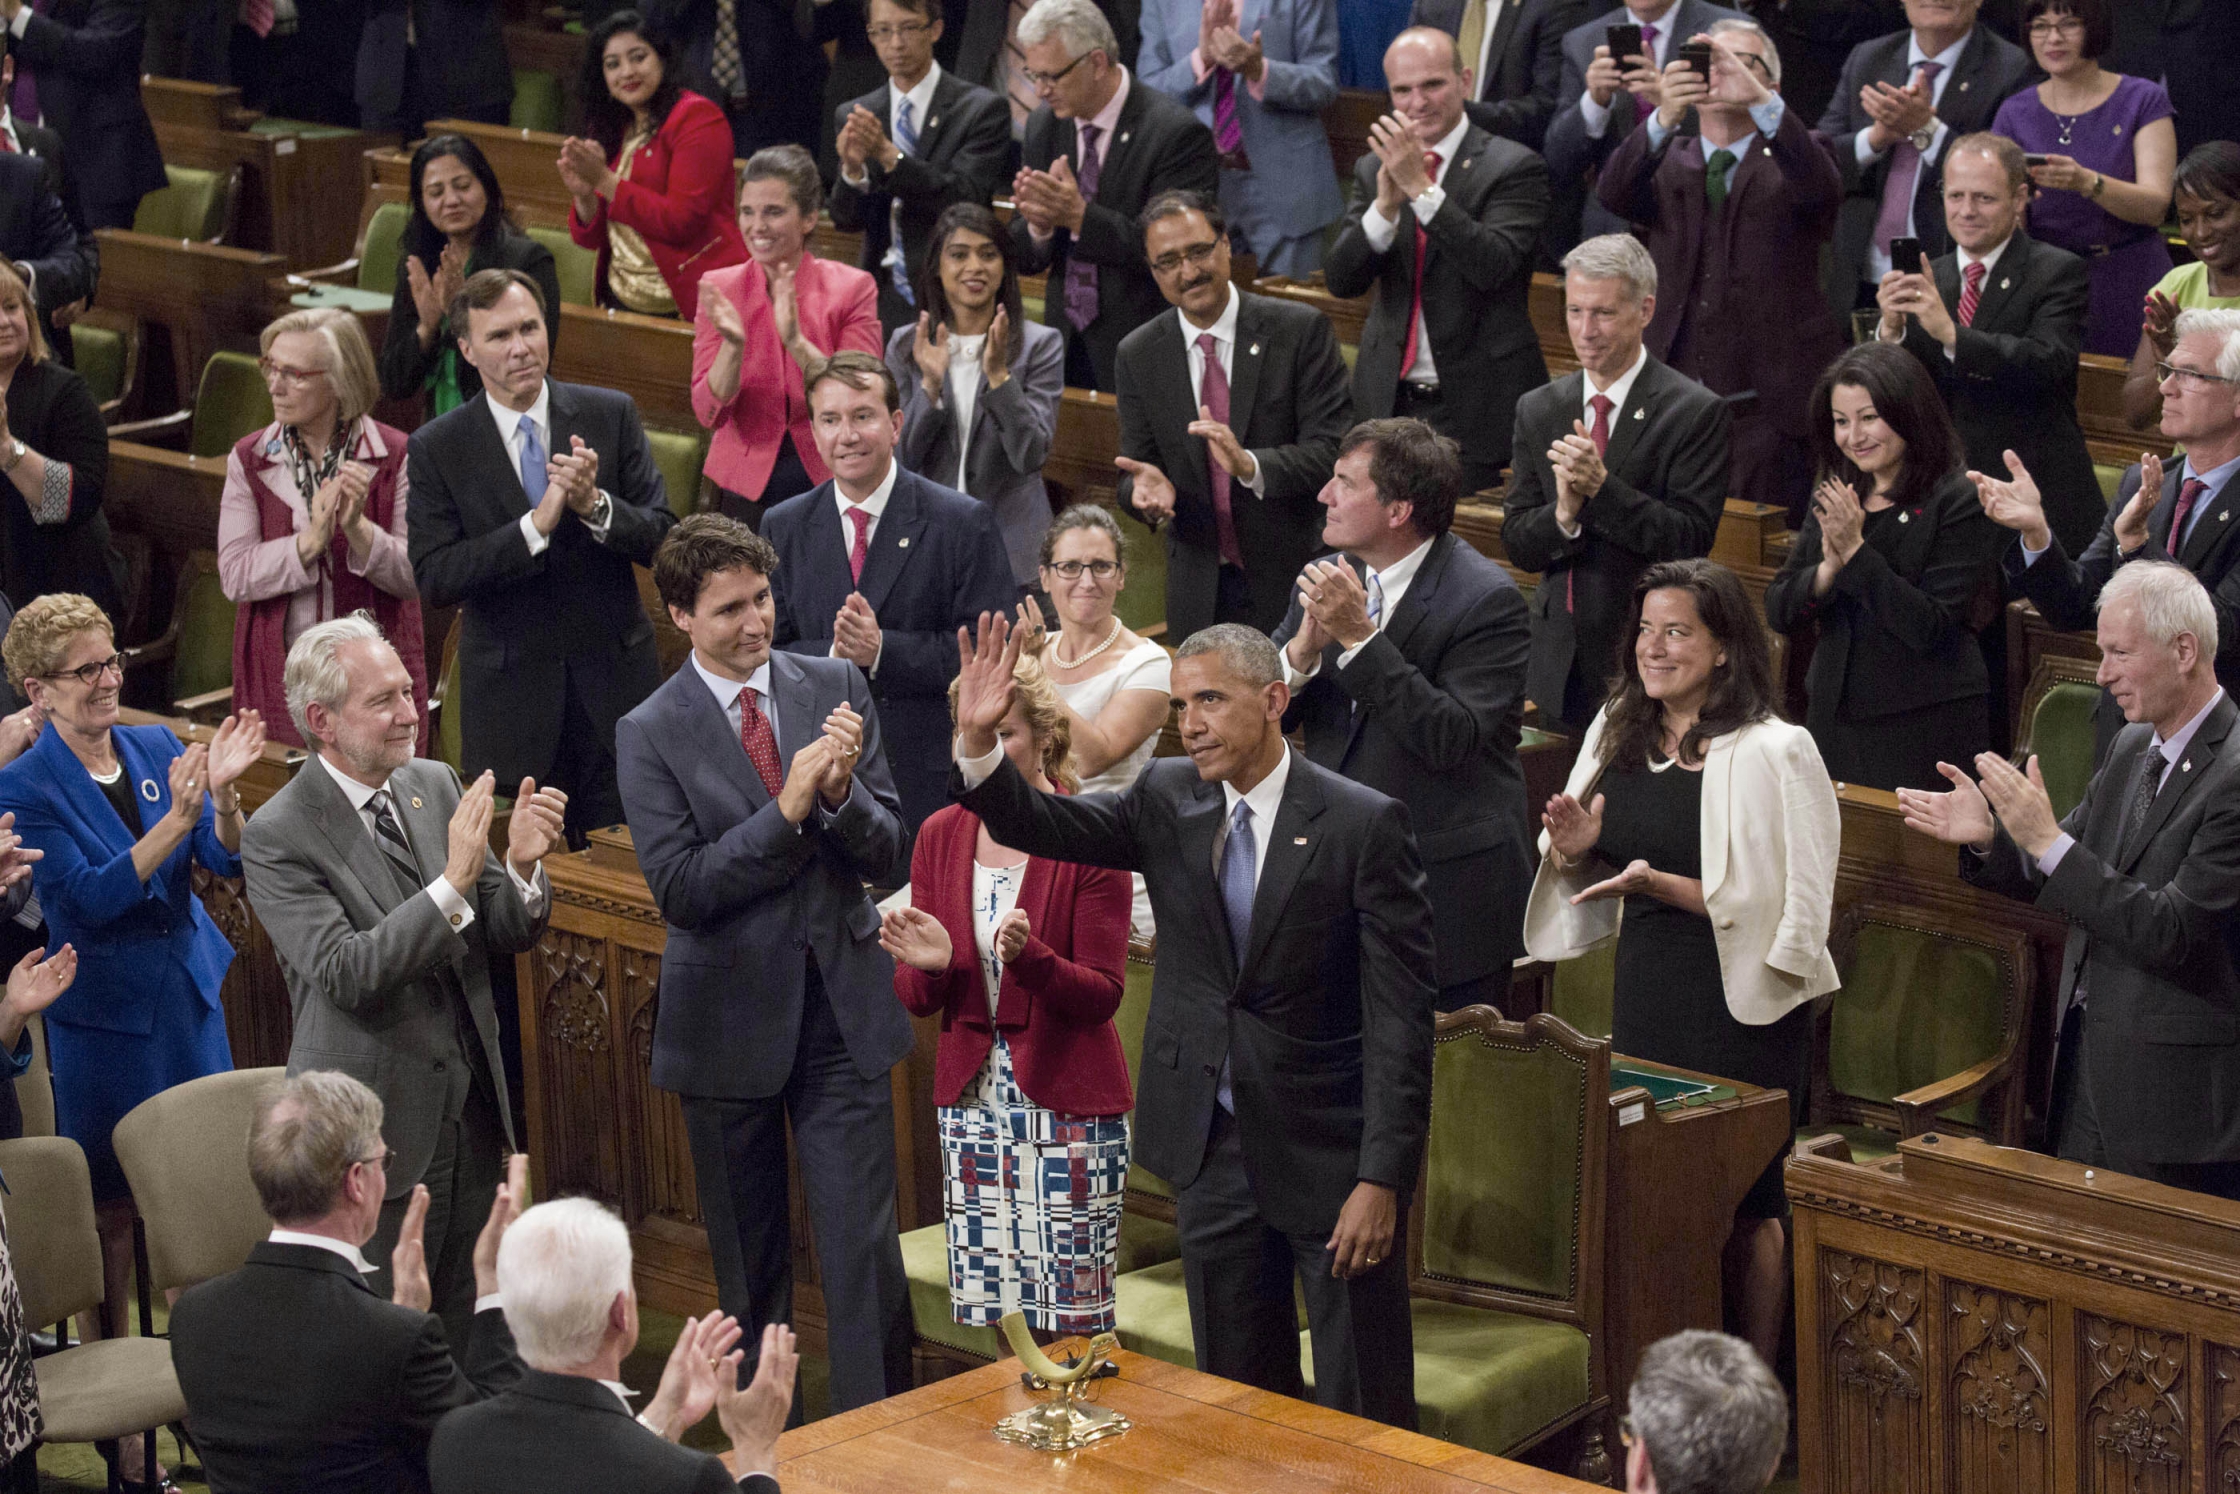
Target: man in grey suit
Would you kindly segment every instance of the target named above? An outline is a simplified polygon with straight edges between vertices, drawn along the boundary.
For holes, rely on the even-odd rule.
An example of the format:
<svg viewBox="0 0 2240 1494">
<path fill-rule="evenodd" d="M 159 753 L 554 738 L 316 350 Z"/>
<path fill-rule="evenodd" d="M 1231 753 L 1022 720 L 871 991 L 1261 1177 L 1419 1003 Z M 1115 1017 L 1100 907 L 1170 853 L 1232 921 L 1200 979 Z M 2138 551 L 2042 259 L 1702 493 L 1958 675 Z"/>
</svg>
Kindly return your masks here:
<svg viewBox="0 0 2240 1494">
<path fill-rule="evenodd" d="M 793 1315 L 787 1136 L 791 1124 L 827 1309 L 832 1408 L 844 1411 L 910 1388 L 910 1315 L 896 1223 L 893 1118 L 888 1072 L 913 1046 L 865 882 L 891 885 L 906 874 L 905 835 L 868 680 L 848 658 L 773 650 L 778 612 L 770 581 L 779 552 L 736 520 L 704 513 L 681 522 L 654 557 L 654 578 L 672 620 L 693 645 L 687 663 L 618 726 L 620 782 L 642 871 L 669 925 L 650 1057 L 653 1083 L 680 1096 L 721 1304 L 753 1336 Z"/>
<path fill-rule="evenodd" d="M 469 1343 L 475 1299 L 473 1250 L 514 1144 L 488 961 L 532 948 L 543 931 L 551 897 L 538 863 L 561 841 L 565 795 L 525 779 L 518 785 L 504 870 L 487 848 L 496 782 L 487 771 L 464 791 L 448 765 L 415 756 L 418 712 L 404 665 L 369 617 L 355 613 L 309 628 L 290 649 L 284 676 L 290 715 L 317 756 L 257 813 L 241 839 L 248 897 L 272 941 L 289 987 L 294 1020 L 289 1072 L 333 1068 L 357 1078 L 381 1097 L 391 1148 L 379 1230 L 365 1251 L 377 1268 L 386 1267 L 415 1184 L 425 1183 L 431 1198 L 423 1237 L 434 1303 L 456 1353 Z"/>
<path fill-rule="evenodd" d="M 2195 1191 L 2240 1199 L 2240 866 L 2240 711 L 2216 680 L 2217 615 L 2200 580 L 2177 563 L 2137 561 L 2118 571 L 2100 593 L 2098 675 L 2129 719 L 2082 799 L 2064 820 L 2056 820 L 2034 757 L 2025 772 L 1993 753 L 1976 758 L 1980 786 L 1954 765 L 1939 765 L 1954 786 L 1949 792 L 1898 791 L 1907 825 L 1946 843 L 1967 847 L 1960 866 L 1967 880 L 2063 917 L 2071 925 L 2063 957 L 2049 1138 L 2064 1158 Z"/>
</svg>

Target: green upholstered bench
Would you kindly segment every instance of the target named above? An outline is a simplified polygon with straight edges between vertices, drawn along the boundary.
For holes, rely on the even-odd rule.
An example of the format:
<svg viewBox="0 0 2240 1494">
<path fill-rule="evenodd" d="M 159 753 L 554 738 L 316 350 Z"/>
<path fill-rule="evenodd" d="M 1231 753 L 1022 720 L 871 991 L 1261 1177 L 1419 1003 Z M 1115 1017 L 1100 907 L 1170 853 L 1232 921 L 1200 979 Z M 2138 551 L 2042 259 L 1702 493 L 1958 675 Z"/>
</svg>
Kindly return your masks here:
<svg viewBox="0 0 2240 1494">
<path fill-rule="evenodd" d="M 226 235 L 237 173 L 166 164 L 167 186 L 143 195 L 136 209 L 132 230 L 161 237 L 206 242 L 222 242 Z"/>
<path fill-rule="evenodd" d="M 188 447 L 191 456 L 224 458 L 241 438 L 264 427 L 275 418 L 270 396 L 256 357 L 241 353 L 220 350 L 206 363 L 197 389 Z"/>
<path fill-rule="evenodd" d="M 1002 1357 L 1004 1350 L 999 1331 L 991 1326 L 973 1327 L 955 1323 L 951 1310 L 944 1224 L 939 1223 L 903 1233 L 900 1239 L 915 1335 L 924 1342 L 985 1362 Z"/>
<path fill-rule="evenodd" d="M 697 511 L 702 473 L 708 440 L 706 431 L 680 432 L 649 428 L 646 433 L 656 466 L 664 480 L 670 509 L 680 520 Z"/>
<path fill-rule="evenodd" d="M 2051 684 L 2038 699 L 2026 723 L 2024 754 L 2036 755 L 2055 814 L 2063 817 L 2080 801 L 2093 774 L 2097 732 L 2096 717 L 2102 693 L 2098 687 L 2074 680 L 2061 680 Z"/>
<path fill-rule="evenodd" d="M 509 127 L 544 133 L 560 133 L 565 127 L 565 112 L 561 80 L 554 74 L 546 71 L 517 69 L 512 72 L 513 92 L 509 114 Z"/>
<path fill-rule="evenodd" d="M 1587 1335 L 1565 1325 L 1511 1314 L 1493 1313 L 1452 1303 L 1418 1299 L 1411 1312 L 1420 1431 L 1427 1436 L 1485 1451 L 1515 1449 L 1588 1402 L 1590 1346 Z"/>
<path fill-rule="evenodd" d="M 529 236 L 549 249 L 554 256 L 561 299 L 563 303 L 589 308 L 596 304 L 596 253 L 576 244 L 565 229 L 533 225 L 527 231 Z"/>
</svg>

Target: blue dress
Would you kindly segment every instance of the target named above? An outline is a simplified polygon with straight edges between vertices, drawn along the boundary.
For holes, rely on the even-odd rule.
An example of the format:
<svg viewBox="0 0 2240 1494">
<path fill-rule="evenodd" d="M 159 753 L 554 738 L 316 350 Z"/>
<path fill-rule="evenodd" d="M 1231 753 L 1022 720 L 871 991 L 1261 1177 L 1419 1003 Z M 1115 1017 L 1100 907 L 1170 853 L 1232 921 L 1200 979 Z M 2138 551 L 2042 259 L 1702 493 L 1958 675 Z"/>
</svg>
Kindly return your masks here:
<svg viewBox="0 0 2240 1494">
<path fill-rule="evenodd" d="M 144 884 L 132 869 L 132 835 L 102 790 L 52 727 L 29 750 L 0 772 L 0 812 L 13 811 L 22 842 L 45 853 L 34 869 L 34 890 L 43 908 L 52 947 L 72 943 L 81 958 L 76 984 L 45 1013 L 59 1131 L 86 1151 L 96 1199 L 122 1197 L 127 1190 L 110 1141 L 115 1123 L 140 1102 L 174 1085 L 232 1068 L 220 990 L 235 953 L 191 889 L 196 864 L 217 876 L 239 877 L 240 859 L 217 839 L 214 812 L 206 799 L 194 830 Z M 166 726 L 113 727 L 113 746 L 138 803 L 143 831 L 170 811 L 169 765 L 185 748 Z"/>
</svg>

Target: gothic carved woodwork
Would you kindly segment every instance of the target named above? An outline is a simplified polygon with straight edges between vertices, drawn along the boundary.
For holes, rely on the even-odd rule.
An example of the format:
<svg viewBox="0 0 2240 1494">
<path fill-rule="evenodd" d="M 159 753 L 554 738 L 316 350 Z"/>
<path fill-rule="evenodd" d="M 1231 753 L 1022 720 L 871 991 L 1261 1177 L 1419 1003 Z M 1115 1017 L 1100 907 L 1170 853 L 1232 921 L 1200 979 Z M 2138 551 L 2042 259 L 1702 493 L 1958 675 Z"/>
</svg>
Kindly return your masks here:
<svg viewBox="0 0 2240 1494">
<path fill-rule="evenodd" d="M 1871 1494 L 1926 1493 L 1924 1429 L 1923 1272 L 1870 1258 L 1829 1250 L 1821 1261 L 1820 1293 L 1827 1330 L 1825 1390 L 1833 1410 L 1832 1435 L 1841 1467 L 1839 1489 Z"/>
<path fill-rule="evenodd" d="M 1952 1486 L 1988 1494 L 2004 1490 L 2027 1494 L 2052 1489 L 2054 1476 L 2051 1419 L 2051 1318 L 2046 1302 L 1960 1281 L 1946 1281 L 1945 1335 L 1951 1359 L 1945 1457 Z"/>
<path fill-rule="evenodd" d="M 532 954 L 535 1058 L 541 1070 L 546 1125 L 540 1196 L 574 1192 L 614 1202 L 623 1198 L 622 1129 L 616 1123 L 615 1044 L 611 1032 L 607 961 L 610 946 L 598 939 L 550 926 Z M 525 1031 L 524 1053 L 530 1052 L 529 1032 Z"/>
<path fill-rule="evenodd" d="M 2091 1473 L 2090 1487 L 2150 1494 L 2172 1494 L 2190 1488 L 2187 1475 L 2189 1443 L 2186 1373 L 2188 1354 L 2187 1337 L 2085 1313 L 2077 1318 L 2080 1461 Z"/>
<path fill-rule="evenodd" d="M 2212 1343 L 2205 1346 L 2204 1359 L 2208 1399 L 2206 1426 L 2208 1436 L 2207 1487 L 2225 1494 L 2240 1487 L 2240 1350 L 2224 1344 Z"/>
</svg>

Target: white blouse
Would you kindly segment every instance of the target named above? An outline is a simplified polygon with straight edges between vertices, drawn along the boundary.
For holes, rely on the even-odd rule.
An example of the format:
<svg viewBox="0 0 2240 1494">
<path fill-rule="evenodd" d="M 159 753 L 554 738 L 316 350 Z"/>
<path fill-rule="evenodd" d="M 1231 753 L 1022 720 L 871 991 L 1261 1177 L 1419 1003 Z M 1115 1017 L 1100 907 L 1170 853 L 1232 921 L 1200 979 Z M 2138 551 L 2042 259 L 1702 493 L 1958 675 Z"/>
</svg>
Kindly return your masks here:
<svg viewBox="0 0 2240 1494">
<path fill-rule="evenodd" d="M 948 338 L 950 357 L 947 386 L 958 438 L 959 466 L 953 486 L 958 492 L 967 492 L 966 475 L 969 458 L 969 441 L 977 400 L 984 380 L 983 357 L 987 334 L 967 335 L 951 331 Z"/>
<path fill-rule="evenodd" d="M 981 863 L 974 861 L 973 905 L 974 935 L 991 1022 L 999 1004 L 1002 963 L 995 953 L 994 943 L 996 928 L 1015 907 L 1026 867 L 1025 860 L 1013 867 L 992 867 Z"/>
</svg>

